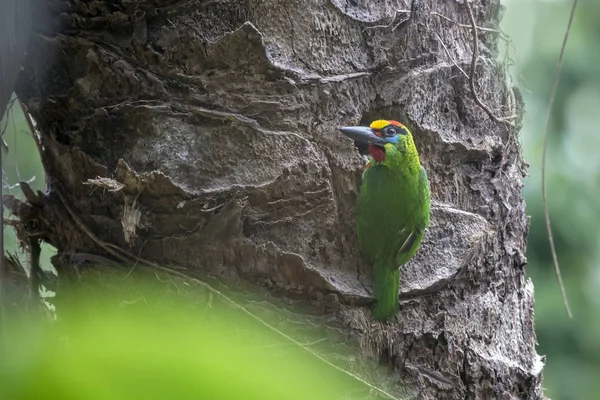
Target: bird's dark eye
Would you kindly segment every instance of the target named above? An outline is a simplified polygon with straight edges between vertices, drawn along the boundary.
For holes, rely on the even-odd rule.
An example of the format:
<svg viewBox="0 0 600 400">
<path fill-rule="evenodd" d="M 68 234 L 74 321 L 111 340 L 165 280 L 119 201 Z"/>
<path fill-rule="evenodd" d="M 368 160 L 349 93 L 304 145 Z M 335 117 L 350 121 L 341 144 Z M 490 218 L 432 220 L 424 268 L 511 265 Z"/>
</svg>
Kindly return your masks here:
<svg viewBox="0 0 600 400">
<path fill-rule="evenodd" d="M 382 133 L 383 133 L 385 137 L 392 137 L 398 134 L 399 133 L 399 129 L 396 127 L 392 125 L 389 125 L 384 128 Z"/>
<path fill-rule="evenodd" d="M 399 134 L 401 135 L 405 135 L 407 134 L 407 130 L 405 127 L 401 126 L 391 125 L 389 125 L 384 128 L 382 132 L 383 132 L 384 137 L 392 137 Z"/>
</svg>

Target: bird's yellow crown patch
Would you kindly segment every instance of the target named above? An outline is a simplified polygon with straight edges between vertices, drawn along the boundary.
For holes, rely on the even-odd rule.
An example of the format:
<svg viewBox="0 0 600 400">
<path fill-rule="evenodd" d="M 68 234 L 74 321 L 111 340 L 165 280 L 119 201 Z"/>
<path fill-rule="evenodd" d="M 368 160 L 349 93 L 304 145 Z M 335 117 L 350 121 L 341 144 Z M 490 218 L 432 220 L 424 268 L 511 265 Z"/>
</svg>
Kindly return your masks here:
<svg viewBox="0 0 600 400">
<path fill-rule="evenodd" d="M 376 120 L 371 123 L 370 126 L 371 129 L 375 129 L 377 130 L 382 129 L 386 126 L 389 125 L 389 121 L 385 120 Z"/>
<path fill-rule="evenodd" d="M 404 127 L 404 125 L 396 121 L 390 120 L 375 120 L 370 124 L 370 128 L 375 130 L 379 130 L 391 124 L 394 125 Z"/>
</svg>

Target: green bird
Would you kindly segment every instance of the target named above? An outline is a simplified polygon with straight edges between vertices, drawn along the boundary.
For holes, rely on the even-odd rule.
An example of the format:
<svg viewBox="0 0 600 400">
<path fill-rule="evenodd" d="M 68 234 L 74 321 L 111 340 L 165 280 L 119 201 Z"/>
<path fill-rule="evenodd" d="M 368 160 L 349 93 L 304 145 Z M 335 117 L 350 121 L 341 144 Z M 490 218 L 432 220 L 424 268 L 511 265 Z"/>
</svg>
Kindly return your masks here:
<svg viewBox="0 0 600 400">
<path fill-rule="evenodd" d="M 361 253 L 373 266 L 374 302 L 372 310 L 373 317 L 378 320 L 385 321 L 397 313 L 399 306 L 399 267 L 409 261 L 415 254 L 423 238 L 430 221 L 430 189 L 426 171 L 422 166 L 410 131 L 398 121 L 376 120 L 368 127 L 356 126 L 339 128 L 341 132 L 359 144 L 367 145 L 371 157 L 362 176 L 362 182 L 358 197 L 356 214 L 358 239 Z"/>
</svg>

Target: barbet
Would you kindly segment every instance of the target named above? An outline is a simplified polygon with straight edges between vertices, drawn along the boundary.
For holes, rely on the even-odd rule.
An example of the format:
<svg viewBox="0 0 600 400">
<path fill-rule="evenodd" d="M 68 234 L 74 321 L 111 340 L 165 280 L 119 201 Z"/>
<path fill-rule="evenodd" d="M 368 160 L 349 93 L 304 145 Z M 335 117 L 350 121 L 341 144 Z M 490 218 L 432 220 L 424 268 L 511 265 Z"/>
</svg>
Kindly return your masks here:
<svg viewBox="0 0 600 400">
<path fill-rule="evenodd" d="M 356 214 L 358 239 L 361 253 L 373 266 L 373 295 L 375 300 L 372 310 L 373 317 L 378 320 L 386 320 L 395 315 L 399 307 L 399 290 L 400 278 L 399 267 L 409 261 L 415 254 L 423 238 L 430 221 L 430 189 L 426 171 L 422 166 L 410 131 L 398 121 L 376 120 L 368 127 L 357 126 L 340 128 L 340 131 L 360 144 L 367 145 L 372 157 L 368 163 L 362 177 L 362 182 L 358 197 Z"/>
</svg>

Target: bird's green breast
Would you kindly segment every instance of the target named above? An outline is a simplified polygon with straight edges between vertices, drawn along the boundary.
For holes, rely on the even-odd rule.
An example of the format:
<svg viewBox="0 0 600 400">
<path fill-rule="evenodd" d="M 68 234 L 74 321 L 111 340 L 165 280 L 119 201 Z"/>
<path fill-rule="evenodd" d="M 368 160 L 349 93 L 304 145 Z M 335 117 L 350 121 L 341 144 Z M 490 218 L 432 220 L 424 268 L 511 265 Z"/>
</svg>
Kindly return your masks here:
<svg viewBox="0 0 600 400">
<path fill-rule="evenodd" d="M 365 171 L 357 202 L 357 227 L 359 243 L 362 253 L 372 262 L 384 258 L 394 258 L 401 245 L 397 239 L 400 232 L 404 229 L 409 232 L 420 228 L 424 229 L 429 223 L 429 188 L 425 172 L 417 162 L 418 168 L 406 168 L 401 165 L 389 166 L 379 163 L 372 166 Z"/>
</svg>

